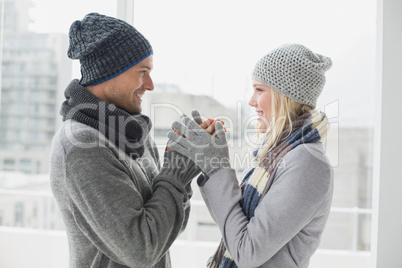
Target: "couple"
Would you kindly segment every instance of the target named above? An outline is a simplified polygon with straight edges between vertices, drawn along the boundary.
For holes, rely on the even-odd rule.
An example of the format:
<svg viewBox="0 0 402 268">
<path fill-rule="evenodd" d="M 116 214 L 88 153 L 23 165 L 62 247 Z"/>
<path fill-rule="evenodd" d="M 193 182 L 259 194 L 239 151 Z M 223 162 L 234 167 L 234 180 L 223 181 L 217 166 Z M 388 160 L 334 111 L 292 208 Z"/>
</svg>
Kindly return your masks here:
<svg viewBox="0 0 402 268">
<path fill-rule="evenodd" d="M 63 217 L 69 241 L 71 267 L 170 267 L 169 248 L 186 226 L 190 210 L 191 182 L 195 176 L 208 209 L 221 231 L 222 239 L 215 253 L 206 263 L 206 267 L 307 267 L 310 258 L 317 248 L 329 214 L 333 188 L 333 175 L 321 142 L 325 137 L 328 124 L 325 115 L 315 110 L 316 102 L 325 84 L 325 73 L 332 65 L 331 59 L 315 53 L 302 45 L 294 44 L 282 46 L 270 52 L 258 61 L 252 74 L 253 90 L 249 105 L 255 108 L 259 117 L 258 129 L 260 140 L 252 152 L 259 164 L 247 172 L 240 185 L 230 164 L 225 132 L 221 122 L 202 121 L 200 114 L 194 110 L 191 118 L 183 115 L 180 122 L 173 123 L 163 160 L 160 164 L 156 147 L 149 135 L 151 124 L 149 118 L 141 113 L 141 98 L 154 88 L 150 73 L 153 68 L 151 45 L 135 28 L 121 20 L 91 12 L 83 20 L 74 22 L 70 27 L 68 57 L 80 60 L 82 78 L 71 82 L 66 89 L 61 111 L 64 123 L 53 139 L 51 159 L 51 185 Z"/>
</svg>

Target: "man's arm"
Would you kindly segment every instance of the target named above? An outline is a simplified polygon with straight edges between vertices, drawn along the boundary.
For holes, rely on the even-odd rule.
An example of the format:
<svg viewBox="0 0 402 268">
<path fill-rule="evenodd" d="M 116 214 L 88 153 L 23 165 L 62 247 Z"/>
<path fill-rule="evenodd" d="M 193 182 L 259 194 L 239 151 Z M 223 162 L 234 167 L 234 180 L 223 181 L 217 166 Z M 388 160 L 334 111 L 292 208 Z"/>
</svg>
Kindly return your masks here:
<svg viewBox="0 0 402 268">
<path fill-rule="evenodd" d="M 80 228 L 97 248 L 114 261 L 128 266 L 143 267 L 154 266 L 167 251 L 180 232 L 186 217 L 186 204 L 189 198 L 189 194 L 185 188 L 197 173 L 193 162 L 181 163 L 173 160 L 178 154 L 174 152 L 168 152 L 165 160 L 168 164 L 164 165 L 159 175 L 153 181 L 153 196 L 145 203 L 132 181 L 126 168 L 115 156 L 110 150 L 104 147 L 82 149 L 76 148 L 67 154 L 67 188 L 72 200 L 71 210 Z"/>
</svg>

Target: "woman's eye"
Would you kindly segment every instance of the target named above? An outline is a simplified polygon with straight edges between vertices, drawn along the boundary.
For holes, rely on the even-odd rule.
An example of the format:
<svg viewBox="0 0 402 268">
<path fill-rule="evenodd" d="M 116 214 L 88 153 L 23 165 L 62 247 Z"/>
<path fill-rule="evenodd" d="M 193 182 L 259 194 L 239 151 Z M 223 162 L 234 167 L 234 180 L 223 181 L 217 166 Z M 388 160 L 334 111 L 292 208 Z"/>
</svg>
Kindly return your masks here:
<svg viewBox="0 0 402 268">
<path fill-rule="evenodd" d="M 261 92 L 263 91 L 259 88 L 256 88 L 256 91 Z"/>
</svg>

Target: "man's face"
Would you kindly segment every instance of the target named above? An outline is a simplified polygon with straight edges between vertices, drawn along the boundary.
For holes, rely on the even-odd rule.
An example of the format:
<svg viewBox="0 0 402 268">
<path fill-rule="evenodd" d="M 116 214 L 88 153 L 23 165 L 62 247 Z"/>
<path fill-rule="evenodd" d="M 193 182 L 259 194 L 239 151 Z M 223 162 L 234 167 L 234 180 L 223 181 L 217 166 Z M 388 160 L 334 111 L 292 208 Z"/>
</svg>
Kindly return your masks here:
<svg viewBox="0 0 402 268">
<path fill-rule="evenodd" d="M 128 70 L 107 82 L 109 82 L 104 91 L 105 101 L 111 104 L 113 104 L 131 114 L 141 113 L 142 109 L 141 105 L 142 97 L 146 91 L 152 91 L 154 87 L 150 74 L 153 68 L 153 56 L 151 55 Z"/>
</svg>

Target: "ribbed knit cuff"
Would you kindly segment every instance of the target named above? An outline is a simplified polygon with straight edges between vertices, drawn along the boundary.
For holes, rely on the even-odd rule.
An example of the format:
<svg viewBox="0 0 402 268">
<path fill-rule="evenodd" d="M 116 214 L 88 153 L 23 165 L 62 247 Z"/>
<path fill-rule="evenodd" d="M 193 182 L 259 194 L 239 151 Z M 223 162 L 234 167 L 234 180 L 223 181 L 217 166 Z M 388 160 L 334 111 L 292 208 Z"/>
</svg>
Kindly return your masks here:
<svg viewBox="0 0 402 268">
<path fill-rule="evenodd" d="M 198 175 L 201 171 L 195 164 L 192 160 L 174 151 L 166 151 L 164 155 L 163 164 L 162 168 L 160 173 L 178 180 L 185 184 L 191 182 L 194 177 Z"/>
</svg>

